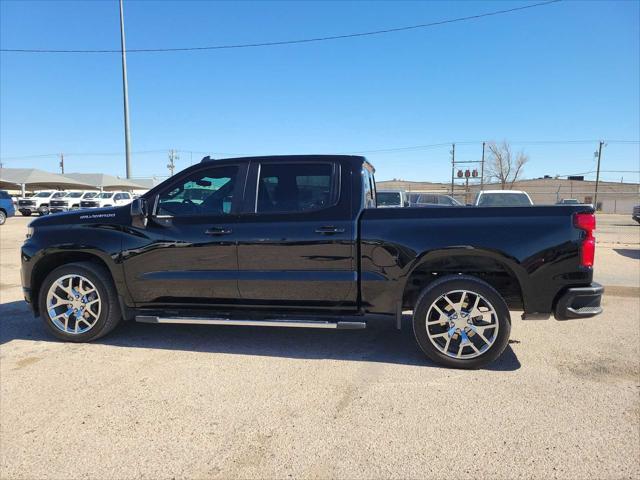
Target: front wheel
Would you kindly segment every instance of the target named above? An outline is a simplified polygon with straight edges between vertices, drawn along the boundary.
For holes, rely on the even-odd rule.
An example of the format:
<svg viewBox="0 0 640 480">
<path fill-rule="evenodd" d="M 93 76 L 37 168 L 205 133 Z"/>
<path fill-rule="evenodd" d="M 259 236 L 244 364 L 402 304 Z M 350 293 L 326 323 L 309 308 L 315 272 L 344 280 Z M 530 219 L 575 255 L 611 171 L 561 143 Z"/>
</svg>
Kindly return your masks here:
<svg viewBox="0 0 640 480">
<path fill-rule="evenodd" d="M 23 210 L 25 211 L 21 211 L 22 216 L 31 216 L 32 212 L 27 210 Z"/>
<path fill-rule="evenodd" d="M 4 211 L 0 210 L 0 225 L 3 225 L 6 221 L 7 216 L 6 215 Z"/>
<path fill-rule="evenodd" d="M 45 279 L 40 289 L 39 298 L 40 313 L 47 329 L 55 336 L 66 341 L 79 342 L 86 342 L 102 337 L 115 328 L 121 318 L 121 314 L 114 285 L 109 272 L 103 267 L 91 262 L 78 262 L 61 266 L 52 271 Z"/>
<path fill-rule="evenodd" d="M 490 285 L 475 277 L 461 275 L 444 277 L 430 284 L 421 294 L 414 309 L 413 326 L 415 337 L 419 346 L 428 357 L 435 362 L 447 367 L 472 369 L 483 367 L 498 358 L 507 346 L 510 333 L 511 323 L 508 307 L 498 292 Z"/>
</svg>

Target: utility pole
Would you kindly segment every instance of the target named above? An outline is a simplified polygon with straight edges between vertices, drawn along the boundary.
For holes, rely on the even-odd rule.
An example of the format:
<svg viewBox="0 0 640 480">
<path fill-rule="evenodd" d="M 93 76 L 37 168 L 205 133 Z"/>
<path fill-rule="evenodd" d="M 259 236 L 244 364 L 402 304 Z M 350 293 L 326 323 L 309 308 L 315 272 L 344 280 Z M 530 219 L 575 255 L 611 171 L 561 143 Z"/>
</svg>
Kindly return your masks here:
<svg viewBox="0 0 640 480">
<path fill-rule="evenodd" d="M 601 141 L 599 143 L 598 151 L 593 153 L 596 157 L 597 155 L 597 169 L 595 189 L 594 200 L 594 208 L 597 212 L 597 204 L 599 180 L 602 150 L 604 143 L 605 142 Z"/>
<path fill-rule="evenodd" d="M 485 142 L 483 142 L 482 145 L 482 151 L 481 170 L 481 186 L 480 190 L 482 191 L 483 190 L 484 182 L 484 173 L 485 153 Z"/>
<path fill-rule="evenodd" d="M 451 195 L 453 198 L 454 194 L 454 180 L 455 160 L 455 143 L 452 143 L 452 148 L 451 152 L 452 158 L 451 185 Z"/>
<path fill-rule="evenodd" d="M 126 56 L 126 47 L 124 25 L 123 0 L 119 0 L 120 18 L 121 48 L 122 70 L 123 90 L 124 112 L 125 142 L 126 174 L 127 179 L 131 179 L 130 145 L 129 114 L 128 87 L 127 73 Z"/>
<path fill-rule="evenodd" d="M 172 149 L 170 149 L 168 154 L 169 162 L 167 165 L 167 169 L 168 168 L 170 172 L 170 176 L 174 176 L 175 164 L 175 160 L 179 160 L 179 156 L 177 154 L 176 150 Z"/>
<path fill-rule="evenodd" d="M 61 174 L 65 175 L 64 174 L 64 155 L 65 154 L 61 153 L 58 155 L 60 156 L 60 160 L 59 165 L 61 169 Z"/>
</svg>

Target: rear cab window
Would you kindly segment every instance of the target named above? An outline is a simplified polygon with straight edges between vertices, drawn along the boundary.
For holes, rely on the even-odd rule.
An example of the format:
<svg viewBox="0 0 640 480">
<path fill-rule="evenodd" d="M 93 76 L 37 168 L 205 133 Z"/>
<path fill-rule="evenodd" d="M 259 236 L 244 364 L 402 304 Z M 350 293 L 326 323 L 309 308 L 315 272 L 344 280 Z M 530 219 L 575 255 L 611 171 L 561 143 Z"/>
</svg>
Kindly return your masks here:
<svg viewBox="0 0 640 480">
<path fill-rule="evenodd" d="M 398 192 L 377 192 L 377 206 L 401 206 L 401 194 Z"/>
</svg>

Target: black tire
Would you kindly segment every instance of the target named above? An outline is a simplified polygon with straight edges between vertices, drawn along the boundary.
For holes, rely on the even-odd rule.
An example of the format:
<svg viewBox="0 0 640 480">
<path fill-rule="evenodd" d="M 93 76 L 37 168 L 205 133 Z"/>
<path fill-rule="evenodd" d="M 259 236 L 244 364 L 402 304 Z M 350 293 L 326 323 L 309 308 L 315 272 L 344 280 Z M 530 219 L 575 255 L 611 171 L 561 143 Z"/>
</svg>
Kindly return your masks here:
<svg viewBox="0 0 640 480">
<path fill-rule="evenodd" d="M 121 319 L 121 313 L 115 288 L 110 274 L 106 268 L 93 262 L 78 262 L 61 266 L 52 271 L 45 279 L 40 288 L 39 295 L 39 305 L 40 315 L 46 327 L 51 334 L 60 339 L 72 342 L 87 342 L 95 340 L 108 334 L 117 326 Z M 93 283 L 97 290 L 101 300 L 101 309 L 99 317 L 93 326 L 86 332 L 77 334 L 67 333 L 59 329 L 54 325 L 49 316 L 46 302 L 49 289 L 54 282 L 61 277 L 70 274 L 78 274 L 83 276 Z"/>
<path fill-rule="evenodd" d="M 2 210 L 0 210 L 0 225 L 3 225 L 6 221 L 6 217 L 7 219 L 6 213 Z"/>
<path fill-rule="evenodd" d="M 21 212 L 22 216 L 31 216 L 32 212 L 30 211 L 23 211 Z"/>
<path fill-rule="evenodd" d="M 421 350 L 435 363 L 451 368 L 476 369 L 487 365 L 499 357 L 507 346 L 510 334 L 511 322 L 509 310 L 503 298 L 491 285 L 475 277 L 460 275 L 442 277 L 425 288 L 419 297 L 414 309 L 413 320 L 413 329 L 416 340 Z M 432 304 L 445 294 L 457 290 L 464 290 L 481 295 L 492 305 L 496 313 L 498 328 L 498 332 L 492 345 L 480 355 L 473 358 L 455 358 L 447 355 L 436 348 L 430 339 L 427 331 L 426 318 Z"/>
</svg>

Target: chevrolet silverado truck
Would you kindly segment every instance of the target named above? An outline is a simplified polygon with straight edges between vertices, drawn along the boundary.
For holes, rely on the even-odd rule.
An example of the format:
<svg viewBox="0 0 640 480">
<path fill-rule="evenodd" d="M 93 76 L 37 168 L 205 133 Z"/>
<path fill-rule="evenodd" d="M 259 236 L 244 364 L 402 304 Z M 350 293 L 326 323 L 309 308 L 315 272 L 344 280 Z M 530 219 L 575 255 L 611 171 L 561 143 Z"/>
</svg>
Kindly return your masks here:
<svg viewBox="0 0 640 480">
<path fill-rule="evenodd" d="M 130 204 L 133 199 L 133 195 L 131 193 L 122 191 L 123 192 L 101 192 L 90 198 L 84 199 L 80 202 L 80 208 L 97 208 L 119 206 Z"/>
<path fill-rule="evenodd" d="M 60 199 L 66 195 L 66 192 L 62 191 L 48 190 L 50 191 L 40 191 L 29 197 L 18 198 L 18 209 L 23 216 L 29 216 L 37 212 L 41 216 L 50 214 L 49 205 L 52 200 Z"/>
<path fill-rule="evenodd" d="M 58 338 L 74 342 L 92 341 L 112 331 L 121 320 L 151 323 L 301 327 L 329 329 L 361 329 L 371 320 L 386 319 L 400 329 L 404 311 L 413 311 L 411 325 L 418 347 L 433 361 L 448 367 L 479 368 L 498 358 L 507 345 L 511 327 L 510 310 L 524 311 L 523 319 L 590 317 L 599 314 L 603 287 L 592 282 L 595 220 L 593 208 L 587 205 L 504 207 L 456 207 L 437 209 L 377 209 L 374 167 L 360 156 L 305 155 L 218 159 L 206 158 L 162 183 L 126 206 L 61 213 L 32 221 L 21 253 L 24 296 L 49 331 Z"/>
<path fill-rule="evenodd" d="M 100 194 L 98 192 L 84 191 L 69 191 L 62 197 L 54 199 L 49 202 L 49 209 L 50 213 L 56 213 L 79 209 L 82 201 L 86 201 Z"/>
</svg>

